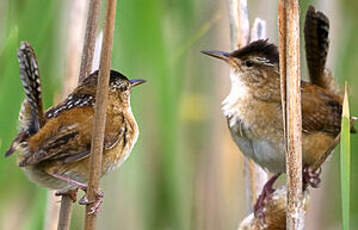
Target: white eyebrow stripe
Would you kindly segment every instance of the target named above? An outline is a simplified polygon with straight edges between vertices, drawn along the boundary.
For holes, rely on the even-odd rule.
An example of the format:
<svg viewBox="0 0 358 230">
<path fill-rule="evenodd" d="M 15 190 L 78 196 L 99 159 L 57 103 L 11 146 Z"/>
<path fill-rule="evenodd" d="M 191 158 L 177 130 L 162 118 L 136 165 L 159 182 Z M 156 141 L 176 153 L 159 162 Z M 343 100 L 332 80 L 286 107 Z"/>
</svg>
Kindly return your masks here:
<svg viewBox="0 0 358 230">
<path fill-rule="evenodd" d="M 272 64 L 270 60 L 264 57 L 256 57 L 255 60 L 260 63 L 264 64 L 268 66 L 274 66 L 273 62 Z"/>
</svg>

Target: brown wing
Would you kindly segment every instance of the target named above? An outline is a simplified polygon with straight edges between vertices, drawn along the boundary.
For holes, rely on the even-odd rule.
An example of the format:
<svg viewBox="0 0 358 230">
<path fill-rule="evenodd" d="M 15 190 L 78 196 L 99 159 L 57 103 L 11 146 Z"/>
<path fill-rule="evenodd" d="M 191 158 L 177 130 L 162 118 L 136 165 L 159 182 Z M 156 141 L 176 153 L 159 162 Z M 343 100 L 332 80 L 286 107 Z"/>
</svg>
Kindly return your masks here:
<svg viewBox="0 0 358 230">
<path fill-rule="evenodd" d="M 45 160 L 60 160 L 65 163 L 69 163 L 83 159 L 89 156 L 91 146 L 93 119 L 94 112 L 93 108 L 85 107 L 77 108 L 68 111 L 62 111 L 60 115 L 49 120 L 39 132 L 28 140 L 28 146 L 27 157 L 18 165 L 20 166 L 33 165 Z M 120 123 L 115 125 L 107 125 L 104 145 L 106 149 L 114 146 L 121 133 L 121 127 Z M 111 116 L 107 116 L 107 124 L 112 124 L 111 120 Z M 41 144 L 36 145 L 37 141 Z"/>
<path fill-rule="evenodd" d="M 302 82 L 302 124 L 303 132 L 309 133 L 311 132 L 320 131 L 325 132 L 334 136 L 338 135 L 340 128 L 342 108 L 341 101 L 339 97 L 333 94 L 329 91 L 312 84 L 306 82 Z"/>
<path fill-rule="evenodd" d="M 321 12 L 315 10 L 314 6 L 309 6 L 306 14 L 304 30 L 306 56 L 310 79 L 312 83 L 325 88 L 324 85 L 325 79 L 324 73 L 326 60 L 329 47 L 329 41 L 328 37 L 329 29 L 329 21 L 327 17 Z"/>
</svg>

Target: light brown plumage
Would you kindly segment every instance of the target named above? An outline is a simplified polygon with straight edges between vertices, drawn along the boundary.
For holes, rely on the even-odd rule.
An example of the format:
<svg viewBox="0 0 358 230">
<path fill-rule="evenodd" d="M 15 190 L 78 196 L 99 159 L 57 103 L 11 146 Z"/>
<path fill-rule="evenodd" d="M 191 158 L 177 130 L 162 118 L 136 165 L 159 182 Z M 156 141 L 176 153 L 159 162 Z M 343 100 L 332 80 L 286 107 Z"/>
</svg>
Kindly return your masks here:
<svg viewBox="0 0 358 230">
<path fill-rule="evenodd" d="M 230 131 L 235 142 L 243 154 L 252 159 L 262 167 L 276 174 L 266 183 L 254 207 L 254 216 L 262 220 L 264 215 L 265 200 L 273 194 L 273 184 L 280 174 L 286 172 L 285 149 L 282 106 L 281 105 L 279 65 L 279 56 L 277 47 L 266 40 L 257 40 L 240 49 L 229 53 L 220 51 L 203 51 L 203 53 L 223 60 L 230 65 L 233 71 L 231 75 L 231 91 L 222 104 L 222 110 L 227 119 Z M 330 71 L 325 67 L 329 45 L 328 35 L 329 29 L 329 22 L 327 17 L 310 6 L 306 16 L 305 29 L 305 44 L 307 61 L 311 82 L 301 81 L 302 127 L 303 188 L 306 189 L 310 185 L 316 188 L 320 181 L 318 168 L 329 152 L 333 150 L 339 139 L 342 108 L 342 99 L 340 90 Z"/>
<path fill-rule="evenodd" d="M 98 75 L 98 70 L 82 81 L 65 100 L 47 110 L 43 116 L 41 126 L 33 130 L 32 120 L 34 111 L 43 110 L 28 104 L 29 98 L 33 101 L 39 101 L 38 93 L 34 94 L 31 90 L 28 92 L 20 114 L 21 119 L 27 122 L 21 122 L 20 132 L 14 140 L 6 154 L 7 157 L 17 150 L 17 159 L 19 166 L 23 167 L 25 171 L 33 181 L 49 188 L 65 190 L 76 188 L 74 184 L 54 176 L 57 175 L 86 185 L 89 177 L 89 156 L 92 136 L 94 113 L 94 108 L 96 104 L 96 91 Z M 132 87 L 144 82 L 143 80 L 129 80 L 118 72 L 112 70 L 110 74 L 110 86 L 107 111 L 102 170 L 102 175 L 119 166 L 129 155 L 137 139 L 138 133 L 138 128 L 130 107 L 130 91 Z M 29 81 L 30 86 L 33 82 L 40 82 L 37 77 Z M 20 56 L 20 61 L 32 60 L 25 55 L 25 59 Z M 26 72 L 31 73 L 31 69 Z M 28 42 L 25 46 L 29 46 Z M 40 89 L 40 85 L 36 88 Z"/>
<path fill-rule="evenodd" d="M 285 172 L 285 160 L 280 89 L 280 80 L 278 66 L 278 52 L 276 46 L 267 42 L 267 40 L 259 40 L 231 53 L 227 53 L 218 51 L 204 51 L 206 54 L 223 59 L 233 68 L 235 74 L 232 77 L 232 89 L 229 95 L 223 102 L 223 113 L 227 117 L 230 130 L 235 141 L 243 153 L 254 160 L 258 164 L 272 172 L 281 173 Z M 302 120 L 303 162 L 305 166 L 309 166 L 324 153 L 330 144 L 339 133 L 342 108 L 340 96 L 330 91 L 312 83 L 302 81 L 301 85 L 302 91 Z"/>
</svg>

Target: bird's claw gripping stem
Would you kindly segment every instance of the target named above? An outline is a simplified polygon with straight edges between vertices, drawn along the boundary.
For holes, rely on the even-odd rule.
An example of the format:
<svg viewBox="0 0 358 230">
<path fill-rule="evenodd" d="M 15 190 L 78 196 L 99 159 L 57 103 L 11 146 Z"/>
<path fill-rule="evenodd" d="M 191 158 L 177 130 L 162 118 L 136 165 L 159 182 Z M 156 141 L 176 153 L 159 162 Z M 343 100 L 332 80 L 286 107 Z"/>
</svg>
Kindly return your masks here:
<svg viewBox="0 0 358 230">
<path fill-rule="evenodd" d="M 86 214 L 91 215 L 97 214 L 100 209 L 103 202 L 103 196 L 104 196 L 103 192 L 95 192 L 95 200 L 89 200 L 87 194 L 86 194 L 79 200 L 79 204 L 82 205 L 86 205 L 93 204 L 90 211 Z"/>
</svg>

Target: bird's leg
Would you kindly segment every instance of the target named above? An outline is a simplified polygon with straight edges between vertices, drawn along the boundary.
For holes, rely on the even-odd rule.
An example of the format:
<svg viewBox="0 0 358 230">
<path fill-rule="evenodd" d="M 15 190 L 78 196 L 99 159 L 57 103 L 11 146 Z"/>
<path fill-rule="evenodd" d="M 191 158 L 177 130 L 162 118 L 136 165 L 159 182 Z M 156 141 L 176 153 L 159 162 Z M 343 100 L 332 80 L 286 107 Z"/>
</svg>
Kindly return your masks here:
<svg viewBox="0 0 358 230">
<path fill-rule="evenodd" d="M 269 199 L 275 190 L 273 187 L 273 185 L 278 178 L 281 174 L 282 173 L 277 173 L 268 180 L 264 186 L 260 195 L 258 198 L 254 207 L 254 213 L 255 217 L 259 217 L 260 219 L 264 220 L 264 215 L 263 211 L 266 200 Z"/>
<path fill-rule="evenodd" d="M 95 191 L 95 200 L 89 201 L 86 193 L 79 201 L 79 204 L 82 205 L 94 204 L 89 213 L 88 214 L 88 215 L 92 215 L 98 212 L 99 211 L 101 206 L 103 202 L 103 196 L 104 196 L 103 192 L 99 192 Z"/>
<path fill-rule="evenodd" d="M 321 181 L 320 176 L 321 172 L 321 168 L 318 169 L 314 171 L 311 167 L 304 167 L 303 170 L 303 189 L 305 190 L 308 186 L 309 185 L 314 188 L 318 188 L 319 185 Z"/>
<path fill-rule="evenodd" d="M 65 176 L 59 174 L 53 173 L 55 174 L 50 174 L 50 175 L 66 182 L 86 192 L 87 189 L 87 185 L 77 181 Z"/>
<path fill-rule="evenodd" d="M 99 192 L 95 191 L 95 200 L 88 200 L 87 193 L 88 189 L 87 185 L 72 179 L 59 174 L 51 174 L 51 175 L 68 183 L 77 187 L 75 190 L 76 192 L 75 198 L 77 194 L 77 190 L 79 189 L 83 190 L 86 194 L 79 200 L 79 204 L 82 205 L 94 204 L 94 205 L 91 209 L 91 210 L 88 214 L 88 215 L 92 215 L 98 212 L 103 202 L 103 196 L 104 196 L 103 192 Z M 75 201 L 71 196 L 73 194 L 69 194 L 74 190 L 69 190 L 71 191 L 63 191 L 65 192 L 60 191 L 55 194 L 58 195 L 70 195 L 71 199 Z"/>
<path fill-rule="evenodd" d="M 76 187 L 75 189 L 71 190 L 58 191 L 54 194 L 57 196 L 67 195 L 71 198 L 73 202 L 76 202 L 77 200 L 77 192 L 79 188 L 85 192 L 87 191 L 87 185 L 77 181 L 65 176 L 59 174 L 53 173 L 55 174 L 49 174 L 52 176 L 59 179 L 64 181 Z"/>
</svg>

